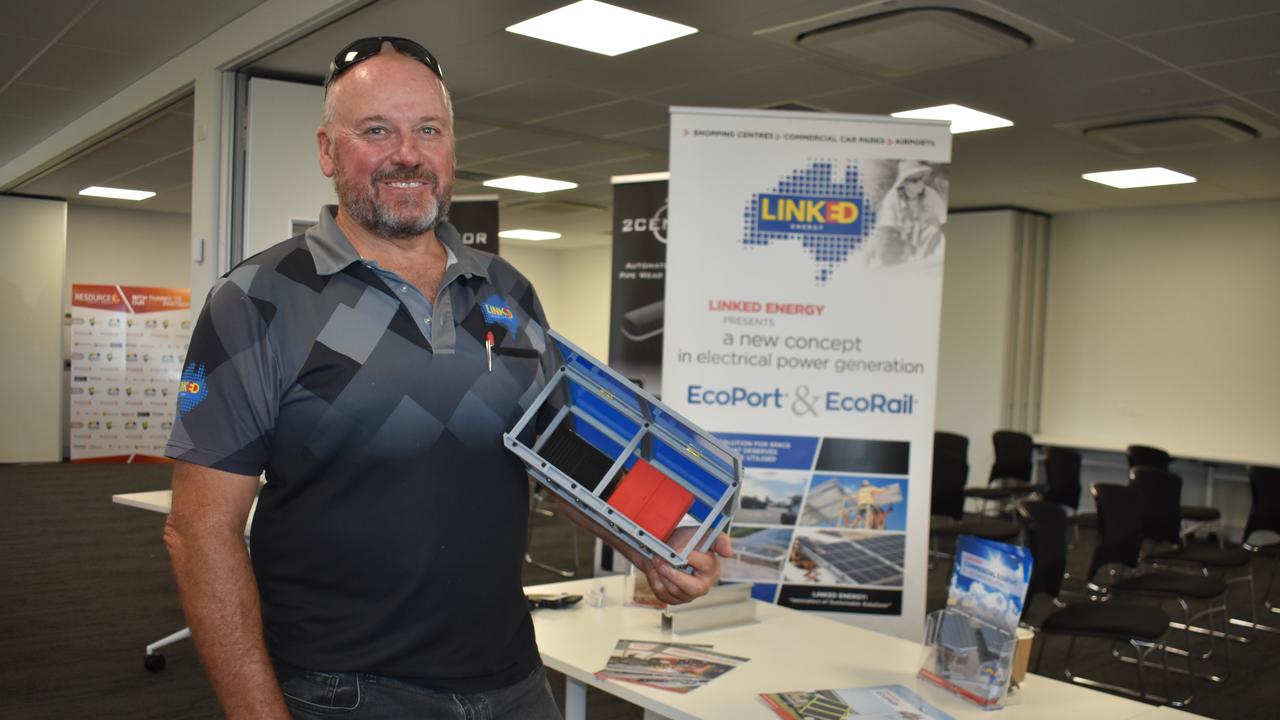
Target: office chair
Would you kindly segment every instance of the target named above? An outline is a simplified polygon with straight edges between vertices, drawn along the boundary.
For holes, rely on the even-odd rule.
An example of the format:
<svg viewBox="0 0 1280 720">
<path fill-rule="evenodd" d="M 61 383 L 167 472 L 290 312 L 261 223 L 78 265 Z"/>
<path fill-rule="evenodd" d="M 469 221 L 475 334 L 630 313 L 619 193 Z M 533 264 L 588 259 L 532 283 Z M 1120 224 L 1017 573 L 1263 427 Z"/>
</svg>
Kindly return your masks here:
<svg viewBox="0 0 1280 720">
<path fill-rule="evenodd" d="M 1063 635 L 1069 638 L 1064 664 L 1064 674 L 1071 682 L 1160 703 L 1166 702 L 1177 707 L 1186 706 L 1192 699 L 1190 688 L 1185 698 L 1174 700 L 1170 693 L 1169 670 L 1169 650 L 1164 639 L 1169 630 L 1169 616 L 1160 608 L 1148 605 L 1087 601 L 1064 603 L 1060 599 L 1067 561 L 1066 533 L 1068 520 L 1065 510 L 1057 502 L 1045 501 L 1023 501 L 1017 508 L 1017 515 L 1023 526 L 1034 562 L 1024 610 L 1024 617 L 1035 595 L 1043 593 L 1051 598 L 1054 608 L 1037 628 L 1039 646 L 1034 668 L 1038 671 L 1049 635 Z M 1139 690 L 1078 676 L 1070 668 L 1076 640 L 1081 637 L 1110 641 L 1114 648 L 1120 643 L 1127 643 L 1134 649 Z M 1148 664 L 1147 656 L 1159 649 L 1164 655 L 1164 697 L 1154 696 L 1147 692 L 1144 669 Z M 1187 657 L 1187 675 L 1191 673 L 1190 657 Z"/>
<path fill-rule="evenodd" d="M 1247 570 L 1247 574 L 1225 577 L 1229 589 L 1232 584 L 1247 583 L 1251 617 L 1248 621 L 1231 618 L 1230 623 L 1250 627 L 1255 626 L 1258 620 L 1254 601 L 1255 589 L 1251 553 L 1240 547 L 1188 547 L 1184 541 L 1180 503 L 1182 480 L 1178 475 L 1150 467 L 1135 467 L 1130 472 L 1130 486 L 1138 492 L 1141 510 L 1141 531 L 1144 539 L 1166 546 L 1168 549 L 1147 552 L 1142 558 L 1151 566 L 1168 565 L 1192 568 L 1206 574 L 1211 570 L 1221 572 Z M 1252 639 L 1239 636 L 1228 636 L 1233 640 L 1246 643 Z M 1203 629 L 1193 628 L 1192 631 L 1203 632 Z"/>
<path fill-rule="evenodd" d="M 969 468 L 962 457 L 935 452 L 931 498 L 931 515 L 939 518 L 940 522 L 930 524 L 931 543 L 935 545 L 934 556 L 950 557 L 936 550 L 936 541 L 939 537 L 966 534 L 999 541 L 1011 541 L 1019 535 L 1019 529 L 1016 523 L 1005 519 L 980 516 L 964 516 L 965 486 Z"/>
<path fill-rule="evenodd" d="M 1272 561 L 1272 568 L 1263 595 L 1263 607 L 1267 612 L 1280 614 L 1280 608 L 1272 603 L 1270 597 L 1280 563 L 1280 542 L 1262 543 L 1249 543 L 1250 537 L 1255 531 L 1268 531 L 1280 534 L 1280 468 L 1265 466 L 1249 466 L 1247 470 L 1251 494 L 1251 503 L 1242 538 L 1244 549 L 1259 555 L 1268 556 Z M 1254 629 L 1280 633 L 1280 628 L 1255 623 Z"/>
<path fill-rule="evenodd" d="M 1033 493 L 1042 492 L 1046 489 L 1044 485 L 1032 483 L 1034 465 L 1033 458 L 1034 444 L 1030 435 L 1015 431 L 1001 430 L 993 433 L 992 439 L 996 457 L 990 472 L 987 488 L 970 488 L 965 491 L 966 496 L 982 500 L 984 510 L 989 502 L 997 503 L 998 513 L 1003 514 L 1014 500 Z"/>
<path fill-rule="evenodd" d="M 1097 540 L 1087 577 L 1094 582 L 1099 570 L 1112 565 L 1111 582 L 1105 586 L 1090 582 L 1092 588 L 1108 596 L 1139 595 L 1162 601 L 1174 601 L 1181 607 L 1186 649 L 1170 647 L 1169 652 L 1191 658 L 1194 654 L 1192 629 L 1196 620 L 1206 616 L 1210 622 L 1209 650 L 1200 655 L 1201 659 L 1210 660 L 1214 652 L 1214 639 L 1223 639 L 1223 667 L 1220 673 L 1208 672 L 1194 676 L 1215 682 L 1224 682 L 1230 675 L 1229 642 L 1226 638 L 1228 615 L 1225 597 L 1227 586 L 1220 576 L 1144 570 L 1139 563 L 1143 543 L 1141 499 L 1137 490 L 1126 485 L 1094 484 L 1091 489 L 1097 507 L 1098 517 Z M 1190 601 L 1202 601 L 1206 607 L 1193 615 L 1190 608 Z M 1212 623 L 1219 612 L 1222 616 L 1223 630 L 1220 635 Z M 1121 575 L 1114 570 L 1114 564 L 1128 568 L 1128 575 Z M 1121 657 L 1121 661 L 1132 662 L 1132 658 Z"/>
<path fill-rule="evenodd" d="M 1079 527 L 1096 525 L 1096 513 L 1078 513 L 1079 501 L 1082 493 L 1081 476 L 1081 453 L 1071 449 L 1058 447 L 1050 447 L 1046 450 L 1045 463 L 1046 490 L 1043 499 L 1063 507 L 1068 514 L 1068 522 L 1073 534 L 1073 541 L 1068 544 L 1072 548 L 1079 540 Z"/>
<path fill-rule="evenodd" d="M 1131 445 L 1126 448 L 1126 456 L 1130 469 L 1137 467 L 1150 467 L 1168 472 L 1173 458 L 1165 450 L 1151 446 Z M 1181 517 L 1186 524 L 1183 530 L 1183 534 L 1191 534 L 1202 527 L 1213 524 L 1220 525 L 1221 513 L 1216 507 L 1197 505 L 1182 505 Z M 1218 533 L 1221 542 L 1221 527 Z"/>
</svg>

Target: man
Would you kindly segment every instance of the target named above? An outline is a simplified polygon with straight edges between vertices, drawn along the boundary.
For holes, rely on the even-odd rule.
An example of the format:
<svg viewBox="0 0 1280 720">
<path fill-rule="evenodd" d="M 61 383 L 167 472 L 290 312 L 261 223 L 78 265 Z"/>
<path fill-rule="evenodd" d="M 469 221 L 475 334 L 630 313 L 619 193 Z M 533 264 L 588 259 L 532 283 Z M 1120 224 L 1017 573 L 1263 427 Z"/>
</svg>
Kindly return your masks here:
<svg viewBox="0 0 1280 720">
<path fill-rule="evenodd" d="M 192 337 L 175 426 L 166 454 L 174 458 L 173 507 L 165 532 L 184 609 L 219 701 L 230 718 L 330 717 L 338 709 L 354 717 L 556 717 L 520 584 L 529 486 L 520 462 L 502 447 L 501 435 L 528 406 L 558 364 L 536 294 L 526 279 L 500 258 L 466 248 L 446 217 L 455 167 L 452 113 L 439 65 L 423 46 L 399 38 L 367 38 L 345 47 L 330 66 L 322 127 L 316 133 L 321 170 L 334 180 L 340 205 L 323 209 L 319 225 L 246 261 L 214 285 Z M 643 569 L 664 601 L 681 603 L 705 593 L 719 575 L 716 554 L 693 553 L 691 576 L 622 548 Z M 241 536 L 263 470 L 266 475 L 252 529 L 252 561 Z M 572 511 L 569 515 L 602 536 L 604 531 Z M 728 540 L 720 537 L 715 551 L 728 555 Z"/>
</svg>

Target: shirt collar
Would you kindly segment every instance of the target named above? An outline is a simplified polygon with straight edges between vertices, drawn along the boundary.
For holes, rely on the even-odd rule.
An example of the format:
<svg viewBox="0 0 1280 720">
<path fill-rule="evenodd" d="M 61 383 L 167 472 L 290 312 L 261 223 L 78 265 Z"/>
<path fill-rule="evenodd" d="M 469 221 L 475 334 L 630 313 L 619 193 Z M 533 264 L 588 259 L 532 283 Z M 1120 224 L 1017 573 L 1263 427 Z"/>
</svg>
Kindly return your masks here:
<svg viewBox="0 0 1280 720">
<path fill-rule="evenodd" d="M 337 205 L 326 205 L 321 210 L 319 222 L 305 231 L 305 242 L 312 255 L 317 273 L 323 276 L 333 275 L 353 263 L 362 259 L 336 222 Z M 445 247 L 448 257 L 446 274 L 478 276 L 488 280 L 487 270 L 477 251 L 465 245 L 456 229 L 446 221 L 438 224 L 436 228 L 436 236 Z"/>
</svg>

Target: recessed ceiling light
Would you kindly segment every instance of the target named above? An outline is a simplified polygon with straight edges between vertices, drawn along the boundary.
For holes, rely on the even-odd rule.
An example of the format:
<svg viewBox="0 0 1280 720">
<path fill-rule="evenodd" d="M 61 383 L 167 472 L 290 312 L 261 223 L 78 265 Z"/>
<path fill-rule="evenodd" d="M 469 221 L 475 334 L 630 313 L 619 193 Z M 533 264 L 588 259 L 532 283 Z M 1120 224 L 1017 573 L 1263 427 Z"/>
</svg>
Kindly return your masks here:
<svg viewBox="0 0 1280 720">
<path fill-rule="evenodd" d="M 1123 170 L 1088 173 L 1082 175 L 1083 179 L 1121 189 L 1177 184 L 1195 183 L 1197 178 L 1161 167 L 1152 167 Z"/>
<path fill-rule="evenodd" d="M 498 234 L 500 238 L 521 240 L 538 241 L 558 239 L 562 237 L 561 233 L 529 229 L 516 229 L 501 231 Z"/>
<path fill-rule="evenodd" d="M 1013 126 L 1013 122 L 1004 118 L 982 112 L 956 104 L 945 105 L 891 113 L 893 117 L 917 119 L 946 120 L 951 122 L 950 132 L 956 134 Z"/>
<path fill-rule="evenodd" d="M 483 186 L 534 193 L 542 193 L 570 189 L 578 187 L 577 183 L 522 175 L 518 175 L 484 181 Z"/>
<path fill-rule="evenodd" d="M 150 198 L 156 195 L 156 192 L 96 186 L 90 186 L 79 191 L 79 195 L 85 196 L 138 201 Z"/>
<path fill-rule="evenodd" d="M 641 173 L 615 176 L 611 176 L 611 184 L 624 184 L 646 182 L 666 180 L 670 179 L 670 171 L 658 171 L 660 172 Z"/>
<path fill-rule="evenodd" d="M 507 31 L 609 56 L 615 56 L 697 32 L 695 28 L 593 0 L 583 0 L 508 27 Z"/>
</svg>

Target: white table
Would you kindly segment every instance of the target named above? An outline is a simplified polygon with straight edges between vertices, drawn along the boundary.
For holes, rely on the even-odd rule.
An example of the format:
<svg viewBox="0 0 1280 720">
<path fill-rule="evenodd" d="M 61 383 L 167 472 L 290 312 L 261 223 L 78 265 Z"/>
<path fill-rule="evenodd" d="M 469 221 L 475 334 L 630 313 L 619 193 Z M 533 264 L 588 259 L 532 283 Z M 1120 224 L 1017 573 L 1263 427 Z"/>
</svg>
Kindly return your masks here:
<svg viewBox="0 0 1280 720">
<path fill-rule="evenodd" d="M 162 513 L 167 515 L 170 511 L 172 502 L 172 494 L 171 490 L 152 491 L 118 494 L 112 496 L 113 503 L 145 510 Z M 248 538 L 257 504 L 256 496 L 251 506 L 243 534 Z"/>
<path fill-rule="evenodd" d="M 1192 718 L 1191 714 L 1165 708 L 1151 716 L 1154 706 L 1036 675 L 1027 675 L 1016 702 L 993 714 L 923 682 L 918 686 L 915 674 L 920 662 L 921 645 L 773 604 L 758 603 L 756 623 L 681 635 L 661 632 L 658 610 L 623 607 L 624 578 L 615 576 L 598 580 L 606 584 L 607 607 L 594 608 L 581 603 L 570 609 L 533 611 L 539 648 L 545 665 L 566 675 L 565 720 L 584 719 L 586 686 L 592 686 L 646 709 L 646 717 L 656 714 L 674 719 L 717 718 L 776 720 L 777 716 L 759 699 L 758 693 L 899 684 L 915 690 L 927 701 L 958 719 L 979 720 L 1083 720 Z M 634 684 L 600 679 L 592 673 L 603 669 L 618 639 L 663 640 L 713 644 L 715 650 L 751 660 L 698 689 L 684 695 Z M 526 593 L 569 593 L 586 595 L 595 580 L 586 579 L 528 587 Z"/>
</svg>

